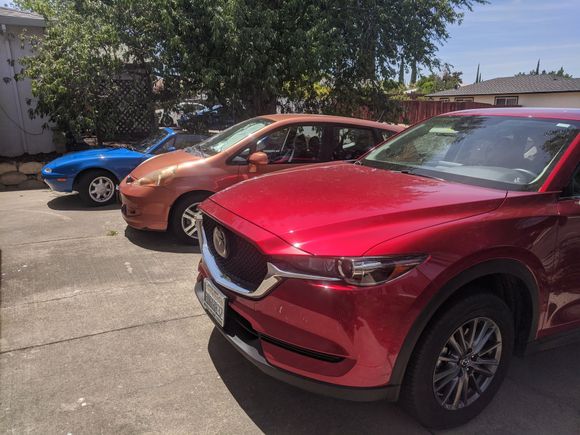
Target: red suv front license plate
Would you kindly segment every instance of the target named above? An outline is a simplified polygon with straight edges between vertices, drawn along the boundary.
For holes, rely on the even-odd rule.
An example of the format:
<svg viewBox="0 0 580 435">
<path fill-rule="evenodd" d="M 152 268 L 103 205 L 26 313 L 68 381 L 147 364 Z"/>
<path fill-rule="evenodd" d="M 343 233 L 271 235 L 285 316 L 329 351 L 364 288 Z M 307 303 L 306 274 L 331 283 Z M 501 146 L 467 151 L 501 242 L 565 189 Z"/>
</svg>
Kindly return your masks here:
<svg viewBox="0 0 580 435">
<path fill-rule="evenodd" d="M 220 326 L 224 327 L 225 323 L 225 316 L 227 301 L 227 297 L 208 279 L 204 279 L 203 284 L 203 299 L 205 308 Z"/>
</svg>

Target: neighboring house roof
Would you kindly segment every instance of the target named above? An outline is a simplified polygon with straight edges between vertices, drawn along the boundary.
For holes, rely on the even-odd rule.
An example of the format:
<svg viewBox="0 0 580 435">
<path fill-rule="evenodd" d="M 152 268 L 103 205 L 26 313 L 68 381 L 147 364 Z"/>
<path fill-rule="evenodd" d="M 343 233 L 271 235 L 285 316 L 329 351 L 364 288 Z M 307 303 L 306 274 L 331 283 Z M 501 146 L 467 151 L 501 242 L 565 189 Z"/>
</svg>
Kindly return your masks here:
<svg viewBox="0 0 580 435">
<path fill-rule="evenodd" d="M 40 15 L 34 13 L 28 12 L 19 11 L 14 9 L 4 7 L 0 7 L 0 24 L 17 26 L 34 27 L 45 27 L 46 25 L 44 18 Z"/>
<path fill-rule="evenodd" d="M 510 77 L 505 77 L 492 79 L 454 89 L 442 91 L 427 95 L 431 97 L 463 96 L 480 95 L 490 95 L 540 93 L 575 92 L 580 92 L 580 78 L 566 78 L 554 75 L 525 75 Z"/>
</svg>

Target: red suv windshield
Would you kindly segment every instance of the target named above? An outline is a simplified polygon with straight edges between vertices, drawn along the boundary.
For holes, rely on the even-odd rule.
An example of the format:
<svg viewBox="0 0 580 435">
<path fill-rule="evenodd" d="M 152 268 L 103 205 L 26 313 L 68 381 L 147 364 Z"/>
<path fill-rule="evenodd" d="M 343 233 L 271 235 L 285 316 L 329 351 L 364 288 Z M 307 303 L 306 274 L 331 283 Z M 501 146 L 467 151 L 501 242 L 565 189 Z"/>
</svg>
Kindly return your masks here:
<svg viewBox="0 0 580 435">
<path fill-rule="evenodd" d="M 496 116 L 448 116 L 432 118 L 412 128 L 369 153 L 360 163 L 365 165 L 398 171 L 402 171 L 454 181 L 513 190 L 537 190 L 561 155 L 580 131 L 580 123 L 565 120 Z"/>
</svg>

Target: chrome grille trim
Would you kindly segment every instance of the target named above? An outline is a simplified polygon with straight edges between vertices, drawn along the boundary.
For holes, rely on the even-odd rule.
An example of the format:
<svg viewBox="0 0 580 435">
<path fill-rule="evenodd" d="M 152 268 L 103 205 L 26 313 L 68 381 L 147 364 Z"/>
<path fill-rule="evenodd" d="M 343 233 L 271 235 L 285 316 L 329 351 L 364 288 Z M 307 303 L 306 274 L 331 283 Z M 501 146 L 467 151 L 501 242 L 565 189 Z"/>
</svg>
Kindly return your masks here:
<svg viewBox="0 0 580 435">
<path fill-rule="evenodd" d="M 203 213 L 197 213 L 195 218 L 198 234 L 199 244 L 203 261 L 207 268 L 209 273 L 216 283 L 231 291 L 245 296 L 249 298 L 256 299 L 260 298 L 273 289 L 282 279 L 287 278 L 322 281 L 340 281 L 340 279 L 293 272 L 283 270 L 271 263 L 267 261 L 267 272 L 265 277 L 256 290 L 252 291 L 241 286 L 232 281 L 227 275 L 222 272 L 209 248 L 206 235 L 202 224 L 203 220 Z"/>
</svg>

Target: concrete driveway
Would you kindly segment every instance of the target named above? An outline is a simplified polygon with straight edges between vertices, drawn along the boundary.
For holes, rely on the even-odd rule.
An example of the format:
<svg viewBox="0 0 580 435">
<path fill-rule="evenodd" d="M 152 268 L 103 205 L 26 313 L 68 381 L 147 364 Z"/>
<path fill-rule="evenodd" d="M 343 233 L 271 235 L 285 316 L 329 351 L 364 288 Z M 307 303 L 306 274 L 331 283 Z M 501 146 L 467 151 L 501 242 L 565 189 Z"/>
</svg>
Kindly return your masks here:
<svg viewBox="0 0 580 435">
<path fill-rule="evenodd" d="M 268 378 L 244 360 L 216 331 L 198 304 L 192 291 L 199 255 L 196 248 L 177 245 L 165 234 L 143 233 L 127 229 L 116 205 L 100 209 L 85 209 L 74 195 L 60 195 L 47 191 L 0 192 L 1 301 L 0 322 L 0 431 L 7 433 L 70 434 L 117 433 L 368 433 L 417 434 L 428 433 L 396 406 L 385 402 L 353 403 L 312 395 Z M 450 433 L 465 434 L 580 434 L 580 345 L 574 345 L 514 361 L 508 378 L 495 400 L 477 420 Z"/>
</svg>

